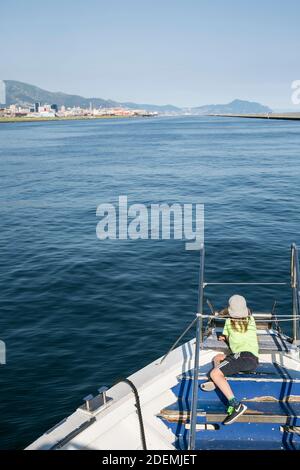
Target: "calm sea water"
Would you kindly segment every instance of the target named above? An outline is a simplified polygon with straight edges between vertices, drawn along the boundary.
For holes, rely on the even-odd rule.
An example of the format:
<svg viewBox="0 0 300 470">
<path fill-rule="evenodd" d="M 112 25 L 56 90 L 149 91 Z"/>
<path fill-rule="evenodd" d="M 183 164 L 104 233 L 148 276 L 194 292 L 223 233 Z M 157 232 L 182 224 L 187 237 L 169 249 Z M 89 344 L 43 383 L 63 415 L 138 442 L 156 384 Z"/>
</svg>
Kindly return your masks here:
<svg viewBox="0 0 300 470">
<path fill-rule="evenodd" d="M 292 240 L 300 243 L 300 124 L 291 122 L 186 117 L 131 120 L 110 120 L 4 124 L 0 126 L 1 195 L 0 270 L 0 337 L 7 346 L 7 364 L 0 367 L 0 448 L 22 448 L 81 404 L 81 399 L 102 385 L 111 385 L 119 378 L 127 376 L 164 353 L 193 317 L 197 303 L 198 253 L 185 251 L 184 241 L 99 241 L 96 237 L 96 206 L 103 202 L 116 202 L 119 195 L 128 195 L 129 203 L 182 202 L 204 203 L 206 222 L 206 276 L 208 281 L 289 281 L 289 251 Z M 207 295 L 219 309 L 233 293 L 245 294 L 252 308 L 270 311 L 275 298 L 278 302 L 278 313 L 287 312 L 290 307 L 290 288 L 220 286 L 207 288 Z"/>
</svg>

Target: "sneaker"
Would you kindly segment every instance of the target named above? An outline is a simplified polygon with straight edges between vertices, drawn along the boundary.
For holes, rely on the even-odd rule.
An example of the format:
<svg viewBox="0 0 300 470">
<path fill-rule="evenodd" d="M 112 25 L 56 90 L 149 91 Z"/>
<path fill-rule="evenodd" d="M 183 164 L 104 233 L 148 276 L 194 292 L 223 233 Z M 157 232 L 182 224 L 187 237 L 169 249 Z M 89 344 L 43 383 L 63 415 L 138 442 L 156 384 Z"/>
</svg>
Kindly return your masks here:
<svg viewBox="0 0 300 470">
<path fill-rule="evenodd" d="M 232 424 L 234 422 L 247 410 L 247 406 L 241 403 L 239 403 L 235 406 L 229 406 L 227 410 L 227 416 L 223 422 L 224 425 Z"/>
<path fill-rule="evenodd" d="M 207 392 L 212 391 L 216 389 L 216 387 L 213 381 L 206 381 L 208 382 L 201 383 L 200 386 L 201 390 L 205 391 Z"/>
</svg>

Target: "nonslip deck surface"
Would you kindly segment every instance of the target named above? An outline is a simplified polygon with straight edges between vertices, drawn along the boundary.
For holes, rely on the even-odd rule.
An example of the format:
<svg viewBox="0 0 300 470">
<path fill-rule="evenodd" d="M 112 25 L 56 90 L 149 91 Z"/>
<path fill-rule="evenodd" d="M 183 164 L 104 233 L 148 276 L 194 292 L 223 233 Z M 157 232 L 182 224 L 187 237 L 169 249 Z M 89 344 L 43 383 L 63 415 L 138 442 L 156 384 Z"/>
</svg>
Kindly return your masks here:
<svg viewBox="0 0 300 470">
<path fill-rule="evenodd" d="M 205 392 L 200 388 L 200 384 L 206 381 L 211 365 L 207 364 L 199 369 L 198 379 L 199 383 L 197 409 L 196 449 L 300 449 L 300 371 L 285 367 L 279 362 L 262 362 L 254 373 L 242 373 L 227 377 L 236 397 L 245 403 L 247 410 L 235 423 L 226 427 L 222 423 L 226 415 L 227 402 L 222 394 L 217 390 Z M 165 424 L 174 433 L 174 446 L 179 449 L 187 449 L 190 424 L 190 414 L 192 397 L 193 371 L 191 370 L 178 376 L 178 383 L 171 390 L 177 398 L 173 403 L 161 410 L 159 416 Z M 263 345 L 268 343 L 267 334 L 264 338 Z M 277 344 L 274 338 L 270 335 L 272 344 Z"/>
</svg>

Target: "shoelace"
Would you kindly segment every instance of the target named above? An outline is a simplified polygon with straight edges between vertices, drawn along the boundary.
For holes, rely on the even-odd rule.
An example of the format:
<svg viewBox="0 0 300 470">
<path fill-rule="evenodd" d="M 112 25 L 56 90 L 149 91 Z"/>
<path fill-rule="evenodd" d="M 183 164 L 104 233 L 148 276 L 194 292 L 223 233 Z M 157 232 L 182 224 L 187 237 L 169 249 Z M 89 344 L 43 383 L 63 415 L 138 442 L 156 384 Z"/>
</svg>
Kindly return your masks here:
<svg viewBox="0 0 300 470">
<path fill-rule="evenodd" d="M 227 410 L 227 414 L 230 415 L 234 412 L 234 407 L 230 405 L 231 406 L 228 406 Z"/>
</svg>

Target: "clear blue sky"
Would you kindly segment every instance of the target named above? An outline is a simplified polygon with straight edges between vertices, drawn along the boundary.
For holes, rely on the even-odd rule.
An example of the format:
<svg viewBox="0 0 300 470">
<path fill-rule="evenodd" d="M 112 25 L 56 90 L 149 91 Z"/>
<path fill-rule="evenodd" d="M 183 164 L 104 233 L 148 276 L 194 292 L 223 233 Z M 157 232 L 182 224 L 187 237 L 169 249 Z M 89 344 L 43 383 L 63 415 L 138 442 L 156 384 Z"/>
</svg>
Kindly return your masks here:
<svg viewBox="0 0 300 470">
<path fill-rule="evenodd" d="M 255 100 L 276 108 L 293 108 L 291 101 L 291 82 L 300 78 L 300 0 L 85 0 L 10 0 L 0 2 L 0 35 L 1 43 L 0 78 L 24 81 L 50 90 L 143 103 L 170 103 L 181 106 L 194 106 L 211 103 L 224 103 L 236 98 Z"/>
</svg>

